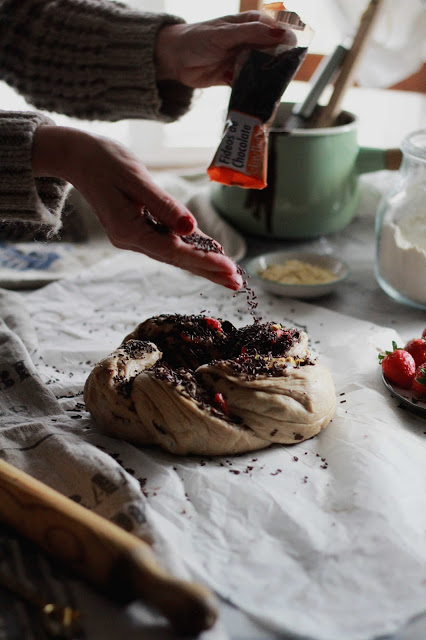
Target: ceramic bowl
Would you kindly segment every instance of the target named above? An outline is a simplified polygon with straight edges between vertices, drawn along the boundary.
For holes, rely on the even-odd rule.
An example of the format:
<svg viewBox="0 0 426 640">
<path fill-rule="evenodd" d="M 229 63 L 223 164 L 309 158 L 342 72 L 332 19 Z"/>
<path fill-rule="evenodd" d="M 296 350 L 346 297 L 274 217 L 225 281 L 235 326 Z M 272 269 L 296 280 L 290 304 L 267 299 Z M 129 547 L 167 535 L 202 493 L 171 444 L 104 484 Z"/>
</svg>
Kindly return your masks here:
<svg viewBox="0 0 426 640">
<path fill-rule="evenodd" d="M 329 255 L 315 253 L 291 251 L 279 251 L 260 255 L 247 261 L 244 267 L 247 273 L 251 278 L 254 284 L 273 294 L 280 296 L 298 298 L 317 298 L 331 293 L 336 286 L 348 277 L 350 270 L 347 264 L 341 260 Z M 295 259 L 325 268 L 329 270 L 335 275 L 335 279 L 329 282 L 316 284 L 285 284 L 277 282 L 261 277 L 259 274 L 269 266 L 273 264 L 283 264 L 290 259 Z"/>
</svg>

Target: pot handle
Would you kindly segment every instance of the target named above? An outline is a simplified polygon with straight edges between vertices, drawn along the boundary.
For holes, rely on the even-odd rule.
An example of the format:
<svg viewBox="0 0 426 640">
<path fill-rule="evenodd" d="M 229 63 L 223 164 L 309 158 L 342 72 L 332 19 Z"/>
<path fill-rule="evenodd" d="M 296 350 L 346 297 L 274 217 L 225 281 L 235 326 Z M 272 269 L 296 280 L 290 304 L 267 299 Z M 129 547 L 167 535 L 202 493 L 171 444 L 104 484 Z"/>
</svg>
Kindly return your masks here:
<svg viewBox="0 0 426 640">
<path fill-rule="evenodd" d="M 385 149 L 370 147 L 360 147 L 356 161 L 356 169 L 359 174 L 377 171 L 385 169 L 392 170 L 398 170 L 400 167 L 402 159 L 402 151 L 398 148 L 393 148 Z"/>
</svg>

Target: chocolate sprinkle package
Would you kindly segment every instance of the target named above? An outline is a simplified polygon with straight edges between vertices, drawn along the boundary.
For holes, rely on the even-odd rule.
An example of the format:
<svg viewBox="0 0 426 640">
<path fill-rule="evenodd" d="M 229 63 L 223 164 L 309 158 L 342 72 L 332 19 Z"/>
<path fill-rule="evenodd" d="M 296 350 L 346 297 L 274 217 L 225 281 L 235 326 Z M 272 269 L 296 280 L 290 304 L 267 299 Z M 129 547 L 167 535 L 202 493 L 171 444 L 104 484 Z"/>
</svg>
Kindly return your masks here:
<svg viewBox="0 0 426 640">
<path fill-rule="evenodd" d="M 269 129 L 282 96 L 306 55 L 307 49 L 313 35 L 312 29 L 302 21 L 295 12 L 286 11 L 280 2 L 264 6 L 263 13 L 269 23 L 271 15 L 278 26 L 286 27 L 287 35 L 286 42 L 269 49 L 255 49 L 243 52 L 237 61 L 233 84 L 223 136 L 212 162 L 207 171 L 211 180 L 227 185 L 234 185 L 246 188 L 262 189 L 267 186 L 267 152 Z"/>
</svg>

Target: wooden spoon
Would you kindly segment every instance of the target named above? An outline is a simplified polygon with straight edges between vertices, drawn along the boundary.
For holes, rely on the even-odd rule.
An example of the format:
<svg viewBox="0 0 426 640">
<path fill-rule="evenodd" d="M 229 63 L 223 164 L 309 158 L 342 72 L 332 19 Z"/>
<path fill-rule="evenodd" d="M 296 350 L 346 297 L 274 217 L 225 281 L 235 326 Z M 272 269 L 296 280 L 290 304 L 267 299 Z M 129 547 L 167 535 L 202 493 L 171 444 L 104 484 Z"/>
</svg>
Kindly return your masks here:
<svg viewBox="0 0 426 640">
<path fill-rule="evenodd" d="M 341 103 L 347 90 L 353 82 L 353 78 L 357 64 L 365 48 L 372 30 L 376 18 L 383 4 L 384 0 L 371 0 L 367 8 L 362 15 L 359 26 L 351 47 L 345 57 L 335 84 L 329 103 L 322 109 L 316 122 L 315 127 L 320 128 L 333 126 L 334 122 L 340 111 Z"/>
</svg>

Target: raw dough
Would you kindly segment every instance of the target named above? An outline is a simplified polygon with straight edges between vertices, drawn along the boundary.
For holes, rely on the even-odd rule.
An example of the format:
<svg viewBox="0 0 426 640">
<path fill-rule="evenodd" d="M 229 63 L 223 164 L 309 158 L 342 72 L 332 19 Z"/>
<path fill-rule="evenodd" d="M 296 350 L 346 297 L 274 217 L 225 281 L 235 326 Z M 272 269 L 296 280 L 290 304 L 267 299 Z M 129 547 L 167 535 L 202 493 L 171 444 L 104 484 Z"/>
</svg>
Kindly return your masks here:
<svg viewBox="0 0 426 640">
<path fill-rule="evenodd" d="M 306 333 L 295 329 L 288 329 L 277 323 L 256 323 L 237 330 L 230 322 L 204 316 L 162 315 L 146 320 L 125 338 L 120 348 L 96 365 L 86 383 L 84 393 L 86 405 L 101 429 L 110 435 L 143 445 L 156 444 L 175 454 L 226 455 L 264 448 L 274 443 L 290 444 L 300 442 L 315 435 L 330 422 L 335 410 L 335 390 L 330 372 L 308 354 Z"/>
</svg>

